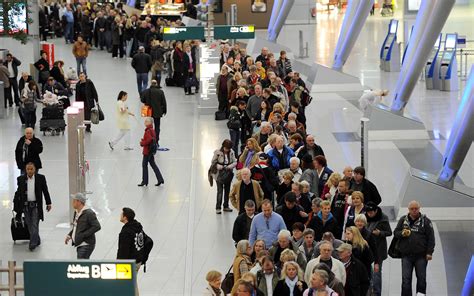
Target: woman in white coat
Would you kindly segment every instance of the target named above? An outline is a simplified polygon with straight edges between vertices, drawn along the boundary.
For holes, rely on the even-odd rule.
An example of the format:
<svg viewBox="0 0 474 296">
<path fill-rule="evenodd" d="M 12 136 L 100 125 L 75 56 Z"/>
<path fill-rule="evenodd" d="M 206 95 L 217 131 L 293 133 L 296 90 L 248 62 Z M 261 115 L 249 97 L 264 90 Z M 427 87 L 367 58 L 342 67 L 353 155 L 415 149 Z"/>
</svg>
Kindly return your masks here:
<svg viewBox="0 0 474 296">
<path fill-rule="evenodd" d="M 130 127 L 129 116 L 135 116 L 133 113 L 129 112 L 128 107 L 126 103 L 128 95 L 125 91 L 120 91 L 117 101 L 117 126 L 120 131 L 115 140 L 108 142 L 110 149 L 113 150 L 115 145 L 123 138 L 125 138 L 125 150 L 134 150 L 130 145 Z"/>
<path fill-rule="evenodd" d="M 219 271 L 212 270 L 207 273 L 206 278 L 208 284 L 203 293 L 203 296 L 225 296 L 224 292 L 221 288 L 222 275 Z"/>
</svg>

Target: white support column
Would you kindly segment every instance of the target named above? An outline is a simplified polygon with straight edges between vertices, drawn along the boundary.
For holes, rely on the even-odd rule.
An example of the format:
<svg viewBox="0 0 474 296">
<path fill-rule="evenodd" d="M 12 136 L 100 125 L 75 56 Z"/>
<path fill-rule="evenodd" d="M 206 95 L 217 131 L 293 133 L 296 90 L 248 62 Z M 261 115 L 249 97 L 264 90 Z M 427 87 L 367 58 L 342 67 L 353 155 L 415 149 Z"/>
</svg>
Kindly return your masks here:
<svg viewBox="0 0 474 296">
<path fill-rule="evenodd" d="M 356 12 L 358 6 L 361 0 L 349 0 L 348 4 L 340 31 L 338 41 L 336 45 L 336 48 L 334 52 L 334 62 L 339 54 L 340 49 L 346 38 L 347 32 L 349 28 L 353 21 L 354 16 Z"/>
</svg>

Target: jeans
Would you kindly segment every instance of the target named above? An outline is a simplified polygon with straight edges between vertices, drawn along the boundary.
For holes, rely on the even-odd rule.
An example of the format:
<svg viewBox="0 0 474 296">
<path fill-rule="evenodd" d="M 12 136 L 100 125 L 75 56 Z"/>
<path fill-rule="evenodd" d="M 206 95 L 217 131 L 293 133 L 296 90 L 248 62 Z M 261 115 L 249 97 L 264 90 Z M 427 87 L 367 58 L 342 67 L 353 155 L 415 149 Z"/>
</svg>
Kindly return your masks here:
<svg viewBox="0 0 474 296">
<path fill-rule="evenodd" d="M 129 40 L 126 40 L 126 57 L 131 57 L 131 55 L 133 47 L 134 40 L 133 38 Z"/>
<path fill-rule="evenodd" d="M 19 95 L 18 82 L 16 78 L 9 78 L 10 83 L 10 87 L 13 92 L 14 100 L 15 103 L 18 107 L 20 103 Z"/>
<path fill-rule="evenodd" d="M 227 183 L 221 183 L 216 181 L 217 189 L 217 193 L 216 210 L 220 210 L 222 205 L 222 199 L 224 195 L 224 199 L 223 208 L 228 208 L 229 206 L 229 198 L 230 188 L 231 182 Z"/>
<path fill-rule="evenodd" d="M 148 155 L 143 155 L 142 168 L 143 172 L 142 177 L 142 183 L 147 184 L 148 184 L 148 162 L 152 168 L 159 183 L 163 183 L 164 181 L 163 177 L 158 167 L 155 162 L 153 153 Z"/>
<path fill-rule="evenodd" d="M 65 28 L 64 34 L 66 42 L 67 44 L 68 42 L 72 43 L 74 42 L 73 37 L 73 33 L 74 23 L 72 22 L 67 22 Z"/>
<path fill-rule="evenodd" d="M 125 148 L 129 148 L 131 147 L 130 145 L 131 139 L 130 141 L 131 134 L 129 129 L 120 129 L 120 131 L 116 138 L 112 141 L 110 142 L 113 148 L 123 137 L 125 141 Z"/>
<path fill-rule="evenodd" d="M 412 296 L 412 277 L 413 269 L 415 269 L 416 277 L 417 277 L 416 292 L 419 293 L 426 294 L 426 270 L 428 261 L 426 259 L 424 255 L 408 255 L 401 258 L 402 264 L 402 296 Z"/>
<path fill-rule="evenodd" d="M 374 295 L 377 296 L 381 296 L 382 288 L 382 266 L 383 262 L 382 260 L 379 264 L 379 272 L 372 271 L 372 282 L 371 284 L 373 288 Z"/>
<path fill-rule="evenodd" d="M 83 246 L 77 247 L 76 252 L 77 250 L 77 259 L 89 259 L 92 253 L 95 248 L 95 245 L 85 245 Z"/>
<path fill-rule="evenodd" d="M 39 234 L 39 219 L 38 208 L 36 207 L 25 206 L 24 211 L 25 218 L 25 222 L 28 228 L 30 235 L 29 247 L 34 248 L 40 245 L 41 241 Z"/>
<path fill-rule="evenodd" d="M 232 148 L 234 152 L 236 157 L 238 156 L 238 146 L 240 138 L 240 130 L 237 130 L 229 129 L 230 136 L 230 140 L 231 140 L 233 144 L 233 148 Z"/>
<path fill-rule="evenodd" d="M 107 50 L 110 52 L 112 48 L 112 32 L 110 31 L 106 31 L 105 34 L 105 39 Z"/>
<path fill-rule="evenodd" d="M 86 63 L 87 58 L 85 57 L 76 57 L 77 67 L 77 75 L 80 76 L 78 75 L 82 72 L 87 76 L 87 72 Z M 81 64 L 82 66 L 82 71 L 81 69 Z"/>
<path fill-rule="evenodd" d="M 156 117 L 153 118 L 154 122 L 154 127 L 156 135 L 157 142 L 159 142 L 160 137 L 160 133 L 161 117 L 157 117 L 155 118 Z"/>
<path fill-rule="evenodd" d="M 36 121 L 36 109 L 32 111 L 28 111 L 24 109 L 23 110 L 23 114 L 25 122 L 25 126 L 27 127 L 31 127 L 34 129 Z"/>
<path fill-rule="evenodd" d="M 157 70 L 159 71 L 156 71 L 154 79 L 156 80 L 159 87 L 161 87 L 161 79 L 162 75 L 161 71 Z"/>
<path fill-rule="evenodd" d="M 137 86 L 139 94 L 141 95 L 141 94 L 148 86 L 148 73 L 138 73 L 136 74 L 137 82 Z"/>
<path fill-rule="evenodd" d="M 98 33 L 98 41 L 100 49 L 101 50 L 105 49 L 103 48 L 105 47 L 107 48 L 106 36 L 105 31 L 101 32 L 100 30 Z"/>
</svg>

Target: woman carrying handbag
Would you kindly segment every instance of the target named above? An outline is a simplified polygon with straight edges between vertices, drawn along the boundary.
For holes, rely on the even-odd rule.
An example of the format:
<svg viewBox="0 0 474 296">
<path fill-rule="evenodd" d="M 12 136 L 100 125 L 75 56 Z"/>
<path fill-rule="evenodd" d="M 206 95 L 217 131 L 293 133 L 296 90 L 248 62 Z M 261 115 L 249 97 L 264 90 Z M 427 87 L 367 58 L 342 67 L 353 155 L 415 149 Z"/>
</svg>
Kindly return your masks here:
<svg viewBox="0 0 474 296">
<path fill-rule="evenodd" d="M 217 188 L 216 209 L 216 214 L 221 214 L 222 204 L 222 200 L 224 196 L 223 207 L 224 212 L 232 212 L 232 209 L 229 208 L 229 196 L 231 183 L 234 175 L 232 170 L 236 167 L 237 161 L 234 152 L 232 149 L 233 143 L 227 139 L 222 142 L 221 148 L 214 151 L 214 155 L 212 161 L 212 165 L 216 167 L 215 174 L 214 172 L 213 177 L 216 181 Z"/>
</svg>

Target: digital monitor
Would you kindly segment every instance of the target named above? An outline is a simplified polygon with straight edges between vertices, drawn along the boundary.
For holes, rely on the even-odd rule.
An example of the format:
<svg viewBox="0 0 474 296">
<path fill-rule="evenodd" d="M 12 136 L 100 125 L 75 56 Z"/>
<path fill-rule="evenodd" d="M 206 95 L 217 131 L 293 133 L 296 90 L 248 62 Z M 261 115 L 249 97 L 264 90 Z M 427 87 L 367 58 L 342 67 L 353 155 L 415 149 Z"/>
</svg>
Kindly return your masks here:
<svg viewBox="0 0 474 296">
<path fill-rule="evenodd" d="M 413 12 L 415 12 L 419 10 L 421 5 L 421 0 L 407 0 L 408 11 Z"/>
<path fill-rule="evenodd" d="M 450 49 L 454 49 L 456 47 L 457 35 L 455 34 L 447 34 L 446 37 L 445 44 L 445 48 Z"/>
<path fill-rule="evenodd" d="M 390 28 L 389 33 L 394 34 L 398 33 L 397 32 L 398 22 L 397 20 L 391 20 L 390 24 Z"/>
<path fill-rule="evenodd" d="M 19 2 L 11 4 L 11 7 L 8 12 L 8 23 L 10 30 L 8 33 L 16 33 L 22 31 L 27 32 L 27 12 L 26 3 Z M 4 18 L 4 8 L 5 8 L 4 4 L 0 4 L 0 34 L 5 34 L 5 27 L 6 21 Z"/>
</svg>

